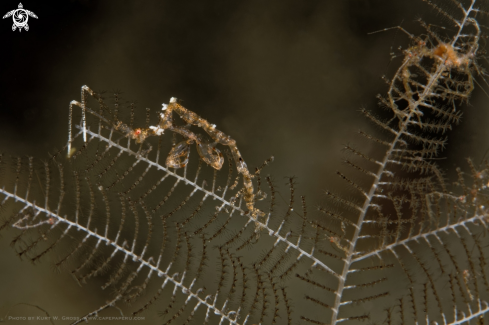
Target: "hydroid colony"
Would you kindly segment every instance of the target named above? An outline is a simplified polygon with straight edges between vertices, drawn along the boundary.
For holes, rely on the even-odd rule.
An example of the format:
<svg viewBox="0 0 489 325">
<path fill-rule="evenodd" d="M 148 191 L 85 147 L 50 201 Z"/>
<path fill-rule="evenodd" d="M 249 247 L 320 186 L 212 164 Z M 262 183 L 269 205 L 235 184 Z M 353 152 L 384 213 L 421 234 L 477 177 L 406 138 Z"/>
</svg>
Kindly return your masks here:
<svg viewBox="0 0 489 325">
<path fill-rule="evenodd" d="M 379 149 L 369 153 L 346 146 L 352 157 L 345 161 L 352 169 L 338 174 L 356 193 L 352 200 L 327 190 L 332 206 L 320 207 L 321 219 L 309 218 L 311 208 L 295 189 L 294 178 L 288 180 L 288 205 L 280 206 L 276 181 L 262 174 L 271 159 L 255 170 L 249 169 L 234 140 L 208 121 L 172 99 L 159 114 L 159 124 L 150 125 L 150 113 L 146 112 L 146 125 L 134 125 L 136 112 L 132 104 L 123 103 L 117 95 L 107 97 L 83 85 L 81 101 L 70 104 L 69 139 L 66 148 L 45 162 L 2 155 L 2 167 L 13 171 L 17 177 L 0 190 L 2 200 L 3 230 L 17 228 L 12 244 L 21 258 L 37 262 L 56 250 L 60 257 L 54 262 L 57 267 L 67 267 L 79 284 L 100 275 L 104 282 L 101 289 L 112 288 L 112 299 L 88 312 L 76 324 L 109 308 L 130 305 L 123 310 L 137 316 L 155 305 L 162 309 L 164 323 L 193 324 L 331 324 L 364 322 L 398 324 L 434 323 L 455 324 L 482 322 L 488 307 L 487 226 L 488 218 L 486 193 L 489 180 L 488 167 L 468 162 L 469 177 L 458 171 L 459 193 L 448 186 L 441 170 L 435 163 L 446 143 L 444 136 L 460 120 L 462 108 L 474 89 L 475 77 L 483 71 L 477 61 L 482 34 L 476 0 L 457 3 L 457 12 L 452 14 L 429 2 L 455 29 L 449 36 L 440 34 L 446 30 L 420 21 L 425 32 L 419 37 L 400 27 L 411 43 L 392 78 L 385 78 L 388 88 L 387 95 L 377 97 L 380 104 L 391 116 L 382 120 L 364 108 L 361 112 L 384 132 L 379 136 L 360 131 L 361 135 Z"/>
</svg>

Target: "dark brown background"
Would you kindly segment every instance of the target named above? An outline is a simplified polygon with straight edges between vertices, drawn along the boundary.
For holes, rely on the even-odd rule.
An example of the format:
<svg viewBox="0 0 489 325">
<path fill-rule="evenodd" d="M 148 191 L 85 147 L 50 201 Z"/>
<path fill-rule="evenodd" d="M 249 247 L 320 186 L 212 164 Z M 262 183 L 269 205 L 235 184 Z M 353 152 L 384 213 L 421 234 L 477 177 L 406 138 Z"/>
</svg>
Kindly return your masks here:
<svg viewBox="0 0 489 325">
<path fill-rule="evenodd" d="M 367 130 L 373 127 L 357 112 L 363 106 L 377 112 L 375 94 L 385 92 L 387 86 L 379 77 L 393 72 L 400 60 L 390 61 L 390 52 L 408 44 L 406 37 L 395 30 L 371 35 L 366 33 L 401 24 L 414 33 L 422 31 L 414 19 L 419 16 L 428 21 L 434 19 L 432 9 L 418 0 L 307 1 L 291 0 L 253 1 L 86 1 L 23 1 L 24 8 L 33 11 L 40 19 L 29 18 L 29 32 L 11 32 L 12 18 L 0 20 L 1 59 L 0 64 L 0 152 L 16 155 L 31 155 L 42 158 L 66 144 L 68 124 L 68 105 L 72 99 L 80 100 L 80 87 L 85 84 L 95 90 L 122 91 L 124 99 L 137 101 L 141 109 L 148 107 L 156 111 L 171 97 L 182 98 L 185 106 L 215 124 L 221 130 L 236 139 L 244 158 L 252 168 L 273 154 L 276 160 L 267 170 L 281 185 L 283 176 L 296 175 L 299 194 L 305 194 L 312 210 L 321 202 L 323 189 L 345 190 L 335 173 L 341 167 L 342 144 L 358 141 L 355 132 L 360 128 Z M 7 235 L 0 239 L 0 271 L 0 316 L 12 305 L 19 302 L 38 304 L 54 315 L 74 316 L 104 301 L 104 295 L 90 295 L 90 291 L 101 292 L 92 283 L 79 289 L 69 275 L 51 273 L 49 261 L 36 267 L 18 260 L 8 246 Z M 451 158 L 441 162 L 446 169 L 461 164 L 467 155 L 480 161 L 488 147 L 488 98 L 477 90 L 461 124 L 452 134 L 446 154 Z M 18 1 L 5 0 L 0 3 L 0 15 L 18 7 Z M 17 307 L 16 315 L 41 314 L 26 307 Z M 147 317 L 155 317 L 157 309 Z"/>
</svg>

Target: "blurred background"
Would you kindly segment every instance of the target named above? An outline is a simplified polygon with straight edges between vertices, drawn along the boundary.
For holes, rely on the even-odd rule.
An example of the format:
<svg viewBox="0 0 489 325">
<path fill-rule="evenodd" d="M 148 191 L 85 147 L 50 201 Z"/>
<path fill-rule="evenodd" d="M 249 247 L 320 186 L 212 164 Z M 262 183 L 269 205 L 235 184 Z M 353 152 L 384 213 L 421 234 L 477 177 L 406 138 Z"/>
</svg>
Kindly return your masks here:
<svg viewBox="0 0 489 325">
<path fill-rule="evenodd" d="M 375 95 L 386 91 L 387 86 L 381 79 L 382 75 L 392 75 L 402 58 L 399 47 L 406 48 L 409 44 L 407 37 L 397 30 L 368 34 L 389 27 L 401 25 L 416 35 L 423 32 L 415 18 L 444 25 L 433 9 L 419 0 L 402 1 L 378 0 L 315 0 L 223 1 L 219 0 L 157 1 L 22 1 L 24 8 L 35 13 L 39 18 L 29 18 L 29 31 L 12 31 L 12 18 L 0 20 L 1 59 L 0 64 L 0 153 L 45 158 L 66 144 L 68 125 L 68 107 L 71 100 L 80 100 L 81 85 L 87 85 L 96 91 L 119 92 L 124 100 L 136 101 L 143 117 L 145 107 L 151 108 L 154 116 L 171 97 L 182 99 L 185 107 L 195 112 L 235 139 L 246 162 L 253 169 L 273 154 L 275 161 L 262 173 L 273 175 L 279 185 L 285 185 L 287 176 L 297 176 L 297 194 L 305 195 L 312 215 L 323 199 L 322 190 L 329 189 L 348 193 L 345 186 L 334 173 L 342 167 L 342 144 L 360 143 L 366 153 L 370 148 L 354 134 L 360 129 L 367 131 L 374 128 L 358 111 L 361 106 L 378 113 Z M 0 318 L 15 303 L 37 304 L 53 315 L 77 316 L 103 303 L 107 297 L 93 282 L 80 289 L 69 275 L 52 273 L 49 261 L 36 266 L 20 261 L 8 246 L 8 235 L 0 238 L 1 271 L 0 288 Z M 451 133 L 442 166 L 448 170 L 464 165 L 464 158 L 470 156 L 479 163 L 488 148 L 488 96 L 477 87 L 470 104 L 464 111 L 463 123 Z M 14 315 L 42 315 L 41 311 L 18 305 L 10 313 Z M 4 0 L 0 3 L 0 15 L 18 7 L 18 1 Z M 146 319 L 158 320 L 155 309 Z M 391 53 L 399 56 L 391 61 Z"/>
</svg>

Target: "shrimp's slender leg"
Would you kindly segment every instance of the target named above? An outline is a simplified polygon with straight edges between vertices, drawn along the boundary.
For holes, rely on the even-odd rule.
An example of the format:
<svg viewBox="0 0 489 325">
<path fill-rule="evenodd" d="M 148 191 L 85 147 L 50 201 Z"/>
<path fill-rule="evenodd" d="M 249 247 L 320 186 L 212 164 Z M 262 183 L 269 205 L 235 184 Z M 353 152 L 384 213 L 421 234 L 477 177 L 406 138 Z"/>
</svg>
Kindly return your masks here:
<svg viewBox="0 0 489 325">
<path fill-rule="evenodd" d="M 94 93 L 88 86 L 85 85 L 81 87 L 81 103 L 74 100 L 70 102 L 69 109 L 69 128 L 68 137 L 67 154 L 69 157 L 71 153 L 72 133 L 72 114 L 73 106 L 79 106 L 82 110 L 82 121 L 83 135 L 83 139 L 85 143 L 87 142 L 86 121 L 86 95 L 89 94 L 93 97 Z"/>
</svg>

